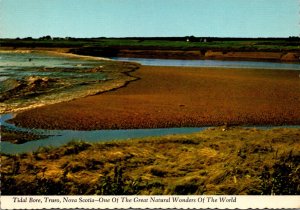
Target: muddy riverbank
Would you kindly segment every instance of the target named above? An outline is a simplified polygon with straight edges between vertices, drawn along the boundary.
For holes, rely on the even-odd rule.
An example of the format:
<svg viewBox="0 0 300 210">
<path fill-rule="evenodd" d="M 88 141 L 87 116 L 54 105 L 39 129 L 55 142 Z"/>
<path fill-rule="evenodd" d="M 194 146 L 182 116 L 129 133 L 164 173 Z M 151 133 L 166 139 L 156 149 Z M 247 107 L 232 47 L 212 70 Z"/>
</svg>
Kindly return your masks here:
<svg viewBox="0 0 300 210">
<path fill-rule="evenodd" d="M 232 125 L 300 125 L 300 93 L 299 72 L 286 70 L 282 71 L 278 70 L 233 69 L 211 68 L 175 67 L 158 67 L 145 66 L 129 74 L 140 79 L 130 83 L 125 87 L 98 95 L 42 107 L 25 111 L 17 115 L 13 122 L 21 126 L 36 128 L 91 130 L 96 129 L 118 129 L 141 128 L 186 127 L 214 126 L 227 124 Z"/>
</svg>

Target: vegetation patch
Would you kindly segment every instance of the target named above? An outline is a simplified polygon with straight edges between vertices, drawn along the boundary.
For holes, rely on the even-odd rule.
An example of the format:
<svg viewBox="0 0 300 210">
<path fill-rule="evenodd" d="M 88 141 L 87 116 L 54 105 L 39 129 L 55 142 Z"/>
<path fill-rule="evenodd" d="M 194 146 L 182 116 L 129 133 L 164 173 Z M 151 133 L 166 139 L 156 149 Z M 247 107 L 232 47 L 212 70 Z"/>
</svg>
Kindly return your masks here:
<svg viewBox="0 0 300 210">
<path fill-rule="evenodd" d="M 214 194 L 255 195 L 300 195 L 300 172 L 299 168 L 300 158 L 300 128 L 284 128 L 268 130 L 250 129 L 230 127 L 225 130 L 221 127 L 189 135 L 175 135 L 162 137 L 148 138 L 116 142 L 91 144 L 83 142 L 73 142 L 58 148 L 44 148 L 32 153 L 13 155 L 1 155 L 1 184 L 2 195 L 90 195 L 94 194 L 105 195 L 188 195 L 201 194 L 210 195 Z"/>
<path fill-rule="evenodd" d="M 40 139 L 50 137 L 46 135 L 41 135 L 30 132 L 24 132 L 18 131 L 11 129 L 8 127 L 1 125 L 0 127 L 1 137 L 1 141 L 6 141 L 17 144 L 21 144 L 27 142 L 27 141 L 38 140 Z"/>
</svg>

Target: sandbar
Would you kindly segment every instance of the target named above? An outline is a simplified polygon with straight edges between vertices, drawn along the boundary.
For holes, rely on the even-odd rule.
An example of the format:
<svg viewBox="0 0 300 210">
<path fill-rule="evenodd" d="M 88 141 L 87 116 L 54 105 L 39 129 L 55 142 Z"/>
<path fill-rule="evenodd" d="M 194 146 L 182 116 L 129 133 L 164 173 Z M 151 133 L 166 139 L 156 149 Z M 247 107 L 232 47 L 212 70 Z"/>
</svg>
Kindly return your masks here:
<svg viewBox="0 0 300 210">
<path fill-rule="evenodd" d="M 12 120 L 16 124 L 25 127 L 51 129 L 73 129 L 78 130 L 111 129 L 152 128 L 183 127 L 215 126 L 224 125 L 300 125 L 300 84 L 299 71 L 281 70 L 247 69 L 209 68 L 195 67 L 163 67 L 141 66 L 138 70 L 129 74 L 139 79 L 128 84 L 124 87 L 96 95 L 28 110 L 20 113 Z"/>
</svg>

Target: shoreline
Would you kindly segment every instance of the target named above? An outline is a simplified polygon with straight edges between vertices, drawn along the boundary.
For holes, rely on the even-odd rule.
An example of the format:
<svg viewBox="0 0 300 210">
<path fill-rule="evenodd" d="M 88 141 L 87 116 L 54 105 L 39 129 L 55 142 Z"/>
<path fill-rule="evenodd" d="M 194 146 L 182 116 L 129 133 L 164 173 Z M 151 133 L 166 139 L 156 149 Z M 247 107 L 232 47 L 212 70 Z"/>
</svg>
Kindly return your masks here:
<svg viewBox="0 0 300 210">
<path fill-rule="evenodd" d="M 41 48 L 35 49 L 30 48 L 26 49 L 27 48 L 21 49 L 4 49 L 0 47 L 0 53 L 34 53 L 50 55 L 54 56 L 72 58 L 76 58 L 85 60 L 112 61 L 112 59 L 102 57 L 98 57 L 85 55 L 74 54 L 69 52 L 69 49 L 64 49 L 60 48 L 50 49 L 46 48 L 46 49 Z"/>
<path fill-rule="evenodd" d="M 119 176 L 123 181 L 116 183 L 119 189 L 127 189 L 126 194 L 155 195 L 204 194 L 208 195 L 213 194 L 252 195 L 271 194 L 271 187 L 279 182 L 270 182 L 276 178 L 290 185 L 282 184 L 283 188 L 278 189 L 277 194 L 282 194 L 298 193 L 297 182 L 294 178 L 297 173 L 297 158 L 299 158 L 299 130 L 285 129 L 270 130 L 240 129 L 235 128 L 229 129 L 225 132 L 220 128 L 206 130 L 200 133 L 175 135 L 103 143 L 71 142 L 63 146 L 55 148 L 41 148 L 35 152 L 16 155 L 1 155 L 1 168 L 2 194 L 6 195 L 27 194 L 36 195 L 49 193 L 69 195 L 80 194 L 114 194 L 111 192 L 96 190 L 95 186 L 101 189 L 100 183 L 116 176 L 117 169 L 121 169 L 123 173 Z M 41 180 L 46 180 L 43 185 L 47 191 L 39 191 Z M 265 177 L 266 171 L 271 176 Z M 285 177 L 286 170 L 290 175 Z M 15 182 L 7 182 L 11 179 Z M 25 188 L 21 186 L 31 186 Z"/>
<path fill-rule="evenodd" d="M 110 59 L 98 57 L 78 55 L 64 52 L 64 50 L 59 48 L 52 51 L 47 50 L 43 49 L 17 50 L 7 50 L 3 51 L 0 47 L 0 52 L 13 53 L 29 53 L 34 54 L 49 55 L 59 57 L 73 58 L 82 60 L 103 61 L 109 64 L 113 64 L 120 67 L 113 67 L 112 69 L 104 70 L 100 69 L 99 71 L 103 71 L 107 75 L 110 77 L 114 77 L 113 79 L 103 80 L 102 83 L 92 84 L 88 87 L 82 90 L 72 90 L 77 92 L 77 97 L 73 96 L 67 96 L 67 93 L 60 93 L 66 95 L 65 97 L 60 97 L 56 99 L 49 99 L 48 95 L 43 95 L 39 97 L 40 102 L 36 100 L 32 101 L 25 101 L 23 104 L 19 105 L 16 102 L 8 104 L 4 102 L 0 104 L 0 114 L 11 113 L 19 113 L 23 111 L 58 103 L 62 102 L 76 100 L 74 99 L 87 97 L 88 95 L 92 95 L 99 94 L 99 92 L 104 92 L 126 86 L 129 81 L 138 79 L 131 76 L 128 72 L 134 71 L 139 68 L 139 64 L 132 62 L 113 61 Z M 98 66 L 90 68 L 90 73 L 98 73 Z"/>
<path fill-rule="evenodd" d="M 109 129 L 154 128 L 183 127 L 218 126 L 223 125 L 295 125 L 300 124 L 300 113 L 297 109 L 300 104 L 300 92 L 299 77 L 297 71 L 290 71 L 243 69 L 206 68 L 188 67 L 164 67 L 142 66 L 138 70 L 128 74 L 141 79 L 129 83 L 126 87 L 87 97 L 21 112 L 12 122 L 24 127 L 50 129 L 63 129 L 86 130 Z"/>
<path fill-rule="evenodd" d="M 98 58 L 110 60 L 109 57 L 116 57 L 139 58 L 151 58 L 172 59 L 195 60 L 210 60 L 233 61 L 254 61 L 263 62 L 286 63 L 300 63 L 300 52 L 289 52 L 255 51 L 233 51 L 222 49 L 224 50 L 199 50 L 193 49 L 187 50 L 169 49 L 156 49 L 158 50 L 150 49 L 133 49 L 124 48 L 117 49 L 113 48 L 88 48 L 82 47 L 76 48 L 68 47 L 38 47 L 34 48 L 28 47 L 0 47 L 0 51 L 35 51 L 55 53 L 70 55 L 85 57 L 98 60 Z"/>
<path fill-rule="evenodd" d="M 282 130 L 291 130 L 300 129 L 300 125 L 281 125 L 277 126 L 271 125 L 238 126 L 230 126 L 226 125 L 220 126 L 187 127 L 157 128 L 151 128 L 145 129 L 141 128 L 133 129 L 105 130 L 94 130 L 90 131 L 82 130 L 46 130 L 40 129 L 37 133 L 31 131 L 37 131 L 34 129 L 28 128 L 24 130 L 24 126 L 20 128 L 12 126 L 12 128 L 10 123 L 0 126 L 0 130 L 2 131 L 2 136 L 1 141 L 11 143 L 9 147 L 13 145 L 24 144 L 33 141 L 39 143 L 40 140 L 44 142 L 49 142 L 44 145 L 40 145 L 39 147 L 46 147 L 50 146 L 54 148 L 64 146 L 69 143 L 74 141 L 74 139 L 81 139 L 79 140 L 91 144 L 96 144 L 98 143 L 109 144 L 113 142 L 125 142 L 131 140 L 145 139 L 149 137 L 154 138 L 162 138 L 166 136 L 178 135 L 188 135 L 199 134 L 208 130 L 219 130 L 224 131 L 235 130 L 244 131 L 242 130 L 263 131 L 267 131 L 274 132 Z M 103 134 L 100 132 L 122 132 L 125 137 L 111 137 L 107 138 L 107 134 L 105 139 L 99 138 Z M 60 136 L 62 141 L 61 145 L 52 145 L 49 137 L 51 138 L 54 136 Z M 2 152 L 4 154 L 11 155 L 15 154 L 19 154 L 31 152 L 38 151 L 38 148 L 28 151 L 20 151 L 16 153 L 11 153 L 11 147 L 9 151 Z M 91 132 L 98 132 L 98 137 L 96 142 L 94 138 L 90 139 Z M 160 130 L 161 134 L 157 135 L 157 133 L 150 133 L 146 131 L 155 130 L 155 129 Z M 135 132 L 141 132 L 147 132 L 145 134 L 136 136 L 131 134 Z M 74 132 L 86 132 L 87 135 L 81 134 L 76 133 L 76 138 L 69 135 L 74 136 Z M 168 130 L 178 130 L 173 133 L 164 132 Z M 183 132 L 179 129 L 184 129 L 184 132 Z M 5 121 L 13 119 L 11 118 Z M 192 129 L 192 132 L 189 130 Z M 66 134 L 62 134 L 62 132 Z"/>
<path fill-rule="evenodd" d="M 161 58 L 166 59 L 201 60 L 209 60 L 232 61 L 252 61 L 265 62 L 288 63 L 300 63 L 300 53 L 290 52 L 286 53 L 276 52 L 254 52 L 250 51 L 250 52 L 221 51 L 209 50 L 204 53 L 199 52 L 201 51 L 187 50 L 189 51 L 181 50 L 131 50 L 121 49 L 115 57 L 142 58 Z M 105 54 L 100 54 L 100 56 L 105 56 Z"/>
</svg>

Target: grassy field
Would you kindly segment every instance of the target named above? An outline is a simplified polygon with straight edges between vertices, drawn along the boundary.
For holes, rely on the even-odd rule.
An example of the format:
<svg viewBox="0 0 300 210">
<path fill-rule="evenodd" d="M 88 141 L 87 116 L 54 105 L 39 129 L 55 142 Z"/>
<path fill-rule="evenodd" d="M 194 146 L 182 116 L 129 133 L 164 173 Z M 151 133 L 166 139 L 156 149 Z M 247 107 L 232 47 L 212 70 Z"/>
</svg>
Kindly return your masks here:
<svg viewBox="0 0 300 210">
<path fill-rule="evenodd" d="M 267 39 L 269 38 L 261 39 L 234 39 L 206 38 L 204 43 L 204 38 L 188 37 L 179 37 L 175 38 L 84 38 L 79 39 L 74 38 L 68 39 L 34 39 L 30 38 L 24 39 L 0 39 L 0 46 L 5 47 L 29 47 L 33 48 L 38 47 L 64 47 L 68 48 L 89 47 L 112 48 L 126 48 L 161 49 L 192 49 L 211 50 L 234 51 L 269 51 L 273 52 L 292 51 L 300 52 L 300 42 L 299 38 L 295 38 Z M 189 43 L 185 40 L 189 38 Z"/>
<path fill-rule="evenodd" d="M 300 154 L 300 128 L 280 128 L 269 130 L 262 130 L 251 128 L 218 127 L 209 129 L 203 132 L 187 135 L 178 135 L 94 144 L 81 142 L 77 143 L 74 142 L 60 148 L 42 148 L 38 151 L 26 154 L 14 155 L 1 155 L 1 166 L 2 195 L 17 194 L 29 195 L 98 194 L 120 194 L 125 195 L 129 194 L 150 195 L 227 194 L 263 194 L 267 195 L 276 194 L 300 194 L 300 172 L 299 168 Z"/>
</svg>

